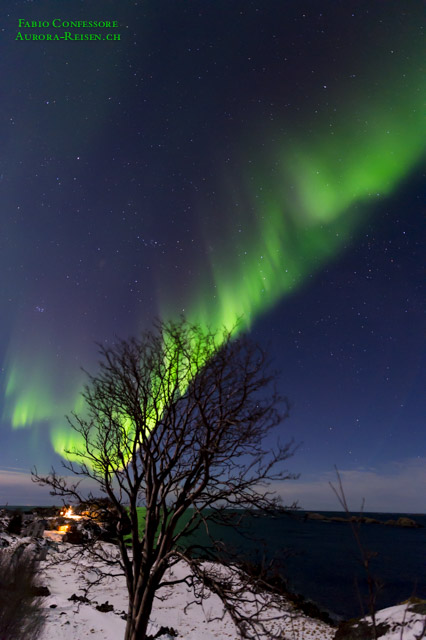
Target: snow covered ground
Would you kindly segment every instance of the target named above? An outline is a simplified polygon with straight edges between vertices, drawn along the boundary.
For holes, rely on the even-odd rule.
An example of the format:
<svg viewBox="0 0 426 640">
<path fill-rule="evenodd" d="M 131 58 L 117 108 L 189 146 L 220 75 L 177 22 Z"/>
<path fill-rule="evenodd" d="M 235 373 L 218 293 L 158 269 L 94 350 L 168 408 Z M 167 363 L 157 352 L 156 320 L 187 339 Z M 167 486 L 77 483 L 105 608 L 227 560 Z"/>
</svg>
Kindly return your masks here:
<svg viewBox="0 0 426 640">
<path fill-rule="evenodd" d="M 75 552 L 76 546 L 63 543 L 58 535 L 57 550 L 50 548 L 46 560 L 40 562 L 41 576 L 40 584 L 49 588 L 50 595 L 42 599 L 46 621 L 40 640 L 83 640 L 88 637 L 97 640 L 119 640 L 124 637 L 125 623 L 123 615 L 127 608 L 127 595 L 124 577 L 109 578 L 88 593 L 90 602 L 79 602 L 71 597 L 82 596 L 85 585 L 84 576 L 89 578 L 94 566 L 93 559 L 89 558 L 72 561 L 67 554 Z M 178 637 L 187 640 L 238 640 L 238 633 L 228 614 L 224 616 L 220 599 L 212 593 L 202 604 L 193 603 L 193 591 L 183 583 L 161 590 L 156 599 L 148 632 L 154 636 L 161 627 L 171 627 L 177 631 Z M 291 604 L 283 599 L 281 609 L 271 607 L 268 611 L 270 633 L 263 634 L 263 640 L 269 640 L 273 633 L 279 631 L 283 640 L 330 640 L 335 637 L 336 629 L 322 622 L 308 617 L 295 610 Z M 390 626 L 381 640 L 416 640 L 426 637 L 426 610 L 424 605 L 400 605 L 377 612 L 377 623 L 384 623 Z M 188 572 L 184 564 L 178 564 L 171 570 L 175 578 L 181 578 Z M 106 612 L 98 610 L 97 605 L 112 605 L 112 609 Z M 32 540 L 19 538 L 14 541 L 9 537 L 10 543 L 28 543 Z M 173 640 L 171 635 L 163 633 L 158 640 Z M 104 545 L 110 549 L 118 551 L 111 545 Z M 59 563 L 51 565 L 55 558 Z M 409 610 L 417 606 L 417 612 Z"/>
<path fill-rule="evenodd" d="M 126 590 L 123 578 L 108 579 L 107 583 L 97 586 L 90 594 L 91 603 L 80 603 L 68 600 L 73 594 L 81 595 L 84 584 L 83 575 L 91 565 L 80 562 L 77 567 L 67 560 L 49 568 L 47 560 L 44 564 L 44 582 L 50 589 L 51 595 L 45 599 L 44 605 L 47 611 L 47 621 L 41 640 L 81 640 L 93 637 L 100 640 L 117 640 L 123 637 L 125 625 L 122 615 L 126 608 Z M 159 592 L 160 597 L 155 601 L 149 633 L 153 635 L 162 627 L 171 627 L 177 631 L 180 637 L 189 640 L 237 640 L 238 634 L 232 621 L 228 615 L 222 616 L 223 610 L 219 598 L 213 594 L 201 604 L 190 604 L 194 598 L 192 592 L 184 583 Z M 281 611 L 271 609 L 271 630 L 281 630 L 283 640 L 331 640 L 335 636 L 336 629 L 322 622 L 310 618 L 294 610 L 291 604 L 284 601 Z M 404 625 L 403 640 L 415 640 L 420 637 L 424 627 L 426 615 L 409 611 L 407 605 L 400 605 L 377 612 L 377 623 L 384 622 L 390 626 L 382 640 L 401 640 L 401 626 Z M 172 569 L 175 578 L 183 577 L 187 571 L 185 565 L 179 564 Z M 115 607 L 113 611 L 102 613 L 95 606 L 107 602 Z M 163 633 L 160 640 L 169 640 L 171 636 Z M 264 640 L 268 640 L 268 635 L 264 635 Z M 63 549 L 69 545 L 60 545 Z"/>
<path fill-rule="evenodd" d="M 383 640 L 419 640 L 426 637 L 426 617 L 425 613 L 417 613 L 408 609 L 416 609 L 416 605 L 409 605 L 402 604 L 379 611 L 376 615 L 376 625 L 384 624 L 389 626 L 389 630 L 382 636 Z M 422 611 L 426 611 L 426 605 L 417 605 Z M 371 617 L 366 618 L 371 622 Z"/>
<path fill-rule="evenodd" d="M 124 578 L 108 578 L 107 582 L 95 587 L 89 594 L 90 604 L 77 602 L 69 599 L 73 594 L 81 596 L 85 585 L 84 575 L 90 574 L 91 559 L 76 564 L 64 558 L 63 551 L 68 548 L 72 552 L 72 545 L 60 544 L 62 550 L 60 563 L 49 567 L 51 557 L 41 563 L 43 574 L 42 584 L 47 586 L 52 594 L 43 600 L 47 615 L 45 628 L 40 640 L 81 640 L 94 637 L 100 640 L 118 640 L 124 636 L 125 622 L 122 615 L 126 609 L 126 590 Z M 155 601 L 149 633 L 153 635 L 162 627 L 171 627 L 179 633 L 178 637 L 187 640 L 237 640 L 238 636 L 235 626 L 228 614 L 223 617 L 223 608 L 218 597 L 212 593 L 202 604 L 191 603 L 194 599 L 192 590 L 183 583 L 159 591 L 159 597 Z M 331 640 L 334 636 L 335 630 L 322 622 L 313 620 L 295 611 L 290 603 L 284 606 L 282 610 L 271 609 L 267 616 L 271 618 L 270 629 L 279 627 L 285 637 L 298 640 L 305 638 L 313 640 Z M 171 569 L 173 578 L 181 578 L 187 574 L 187 568 L 182 562 Z M 96 606 L 106 603 L 113 605 L 114 610 L 104 613 L 97 610 Z M 169 640 L 172 636 L 163 633 L 160 640 Z M 264 640 L 268 640 L 269 634 L 264 636 Z"/>
</svg>

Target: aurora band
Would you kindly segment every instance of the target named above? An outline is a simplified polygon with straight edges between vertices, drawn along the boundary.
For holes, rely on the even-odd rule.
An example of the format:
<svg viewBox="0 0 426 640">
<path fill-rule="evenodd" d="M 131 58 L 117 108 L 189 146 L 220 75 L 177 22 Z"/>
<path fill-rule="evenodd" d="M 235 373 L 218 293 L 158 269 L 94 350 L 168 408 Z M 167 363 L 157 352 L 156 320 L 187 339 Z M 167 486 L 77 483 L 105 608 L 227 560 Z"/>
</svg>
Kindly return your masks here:
<svg viewBox="0 0 426 640">
<path fill-rule="evenodd" d="M 220 232 L 205 227 L 206 241 L 215 247 L 208 264 L 190 288 L 191 292 L 184 304 L 186 317 L 192 323 L 221 332 L 246 329 L 261 314 L 302 285 L 309 276 L 342 251 L 377 202 L 390 195 L 421 160 L 424 149 L 422 114 L 422 97 L 418 88 L 422 83 L 415 77 L 405 86 L 399 86 L 400 72 L 394 70 L 387 79 L 387 90 L 366 102 L 351 100 L 349 107 L 340 109 L 341 117 L 336 117 L 331 131 L 329 122 L 319 120 L 317 129 L 308 137 L 302 136 L 290 145 L 282 142 L 282 151 L 269 160 L 276 168 L 273 178 L 270 171 L 259 169 L 255 177 L 239 180 L 228 195 L 242 202 L 240 217 L 235 216 L 235 207 Z M 11 351 L 6 367 L 5 405 L 4 416 L 15 429 L 30 426 L 42 420 L 49 423 L 53 448 L 60 455 L 79 444 L 75 433 L 66 426 L 61 416 L 82 406 L 75 384 L 59 400 L 48 367 L 33 365 L 41 375 L 28 376 L 25 366 Z M 159 301 L 163 318 L 177 317 L 178 302 L 171 291 L 162 299 L 161 292 L 167 291 L 166 283 L 159 283 Z"/>
</svg>

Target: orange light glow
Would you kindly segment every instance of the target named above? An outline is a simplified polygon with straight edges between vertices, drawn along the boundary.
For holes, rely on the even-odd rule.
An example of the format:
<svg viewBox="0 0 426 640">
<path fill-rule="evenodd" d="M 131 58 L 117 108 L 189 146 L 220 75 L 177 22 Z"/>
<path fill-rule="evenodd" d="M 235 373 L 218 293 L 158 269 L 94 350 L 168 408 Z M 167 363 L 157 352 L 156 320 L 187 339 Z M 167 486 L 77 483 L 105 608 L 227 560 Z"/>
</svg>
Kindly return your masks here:
<svg viewBox="0 0 426 640">
<path fill-rule="evenodd" d="M 71 518 L 77 520 L 81 519 L 82 517 L 81 515 L 77 515 L 73 513 L 72 507 L 70 505 L 70 507 L 62 509 L 60 512 L 60 516 L 67 518 Z"/>
<path fill-rule="evenodd" d="M 57 531 L 61 533 L 65 533 L 69 531 L 70 529 L 70 525 L 62 525 L 58 527 Z"/>
</svg>

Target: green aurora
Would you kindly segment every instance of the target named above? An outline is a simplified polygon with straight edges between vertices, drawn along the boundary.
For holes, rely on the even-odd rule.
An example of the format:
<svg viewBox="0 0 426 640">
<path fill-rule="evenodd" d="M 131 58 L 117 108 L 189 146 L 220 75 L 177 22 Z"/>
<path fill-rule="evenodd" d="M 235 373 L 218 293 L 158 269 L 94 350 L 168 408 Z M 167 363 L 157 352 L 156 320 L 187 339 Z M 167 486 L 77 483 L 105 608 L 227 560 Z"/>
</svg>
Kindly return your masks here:
<svg viewBox="0 0 426 640">
<path fill-rule="evenodd" d="M 264 313 L 280 300 L 298 289 L 309 276 L 342 251 L 377 201 L 391 194 L 420 161 L 423 152 L 422 125 L 422 97 L 417 89 L 421 85 L 418 77 L 401 79 L 402 75 L 393 69 L 386 80 L 387 88 L 368 101 L 348 95 L 334 120 L 332 131 L 328 122 L 318 117 L 316 129 L 295 141 L 278 143 L 279 151 L 271 154 L 268 164 L 275 167 L 273 173 L 260 165 L 255 176 L 244 175 L 228 198 L 239 201 L 240 219 L 228 203 L 229 216 L 219 231 L 205 228 L 206 241 L 214 250 L 206 252 L 208 265 L 198 265 L 198 280 L 189 287 L 191 292 L 184 303 L 186 319 L 203 327 L 231 330 L 238 324 L 239 330 L 249 327 L 260 314 Z M 48 426 L 53 448 L 60 455 L 78 444 L 75 433 L 66 425 L 63 415 L 82 407 L 78 391 L 83 379 L 81 375 L 75 376 L 69 389 L 58 391 L 54 384 L 57 373 L 42 348 L 35 357 L 10 348 L 6 365 L 4 417 L 14 429 L 39 425 Z M 159 284 L 159 303 L 163 317 L 175 317 L 182 307 L 164 283 Z"/>
<path fill-rule="evenodd" d="M 195 323 L 230 330 L 238 324 L 240 329 L 249 327 L 258 315 L 265 312 L 285 296 L 299 288 L 308 277 L 343 249 L 379 200 L 391 194 L 419 162 L 424 151 L 422 99 L 415 87 L 411 92 L 395 87 L 395 96 L 386 95 L 387 103 L 381 109 L 375 103 L 358 111 L 345 109 L 340 119 L 336 118 L 332 133 L 325 124 L 308 138 L 291 145 L 282 144 L 283 151 L 275 163 L 277 168 L 272 179 L 258 175 L 237 194 L 233 192 L 231 199 L 242 201 L 246 220 L 235 220 L 235 214 L 228 216 L 229 222 L 212 243 L 220 249 L 218 260 L 215 251 L 210 253 L 209 274 L 196 290 L 201 295 L 191 297 L 186 310 L 187 317 Z M 165 301 L 163 311 L 166 316 L 173 315 L 173 308 Z M 215 291 L 213 296 L 201 292 Z M 241 228 L 248 227 L 242 237 Z M 205 237 L 215 232 L 210 229 Z"/>
</svg>

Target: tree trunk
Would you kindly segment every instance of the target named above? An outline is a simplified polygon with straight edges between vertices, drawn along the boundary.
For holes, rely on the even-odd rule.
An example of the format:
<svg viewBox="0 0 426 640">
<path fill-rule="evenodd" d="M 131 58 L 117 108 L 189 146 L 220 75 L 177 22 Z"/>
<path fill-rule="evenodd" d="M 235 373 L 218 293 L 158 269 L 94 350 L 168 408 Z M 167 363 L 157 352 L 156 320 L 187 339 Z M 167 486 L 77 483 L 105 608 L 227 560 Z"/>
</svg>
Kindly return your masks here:
<svg viewBox="0 0 426 640">
<path fill-rule="evenodd" d="M 144 589 L 141 597 L 136 595 L 133 603 L 129 603 L 126 628 L 124 640 L 146 640 L 148 625 L 152 610 L 156 589 L 152 584 Z"/>
<path fill-rule="evenodd" d="M 129 617 L 127 622 L 124 640 L 146 640 L 147 636 L 147 631 L 149 620 L 149 614 L 142 617 L 137 621 L 133 620 Z"/>
<path fill-rule="evenodd" d="M 124 640 L 146 640 L 147 629 L 152 608 L 152 601 L 149 610 L 145 606 L 145 610 L 140 612 L 139 615 L 135 615 L 135 612 L 130 605 L 128 615 Z"/>
</svg>

